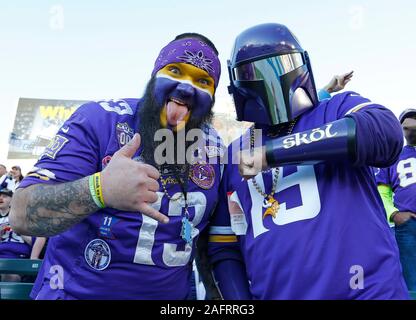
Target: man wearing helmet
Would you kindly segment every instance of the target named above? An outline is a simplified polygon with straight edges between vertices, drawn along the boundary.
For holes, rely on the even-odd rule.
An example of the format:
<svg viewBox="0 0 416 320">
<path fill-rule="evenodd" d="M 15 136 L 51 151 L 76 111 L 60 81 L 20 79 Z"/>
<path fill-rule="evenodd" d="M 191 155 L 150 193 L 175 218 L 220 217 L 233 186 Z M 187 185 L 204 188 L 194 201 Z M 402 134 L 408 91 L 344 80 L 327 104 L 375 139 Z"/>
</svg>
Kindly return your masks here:
<svg viewBox="0 0 416 320">
<path fill-rule="evenodd" d="M 407 299 L 408 294 L 402 277 L 397 247 L 387 224 L 370 166 L 387 167 L 396 161 L 403 143 L 399 124 L 391 111 L 353 92 L 344 92 L 322 102 L 318 102 L 309 56 L 288 28 L 279 24 L 263 24 L 248 29 L 237 37 L 229 63 L 230 91 L 234 99 L 238 120 L 252 121 L 255 125 L 229 147 L 228 160 L 220 188 L 221 196 L 210 227 L 209 252 L 216 279 L 224 299 Z M 237 154 L 232 147 L 238 144 L 244 150 Z"/>
<path fill-rule="evenodd" d="M 410 291 L 416 291 L 416 109 L 410 108 L 403 111 L 399 118 L 407 144 L 403 149 L 397 161 L 391 166 L 387 168 L 382 168 L 376 172 L 376 179 L 379 191 L 382 197 L 388 218 L 389 222 L 394 223 L 395 227 L 395 235 L 398 245 L 400 253 L 400 258 L 403 269 L 403 273 L 407 286 Z"/>
</svg>

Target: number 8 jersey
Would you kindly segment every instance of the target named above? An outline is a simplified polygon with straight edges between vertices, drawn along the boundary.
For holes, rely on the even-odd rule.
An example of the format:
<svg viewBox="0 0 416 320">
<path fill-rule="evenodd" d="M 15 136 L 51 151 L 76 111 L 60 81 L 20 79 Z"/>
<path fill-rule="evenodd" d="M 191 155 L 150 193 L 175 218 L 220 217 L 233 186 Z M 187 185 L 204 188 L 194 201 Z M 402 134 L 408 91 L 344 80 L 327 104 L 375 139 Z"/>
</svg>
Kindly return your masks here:
<svg viewBox="0 0 416 320">
<path fill-rule="evenodd" d="M 397 162 L 389 168 L 381 168 L 376 175 L 376 180 L 378 184 L 390 185 L 394 193 L 394 206 L 400 211 L 405 211 L 416 212 L 416 147 L 407 145 L 403 149 Z"/>
<path fill-rule="evenodd" d="M 158 200 L 152 206 L 170 218 L 169 224 L 162 224 L 138 212 L 127 212 L 109 208 L 99 210 L 65 232 L 50 239 L 43 264 L 32 293 L 32 298 L 43 299 L 186 299 L 189 293 L 194 249 L 199 233 L 205 228 L 217 202 L 218 190 L 222 171 L 219 160 L 214 164 L 199 164 L 191 166 L 187 193 L 189 217 L 192 241 L 184 241 L 181 236 L 184 202 L 180 185 L 172 178 L 166 180 L 166 188 L 171 200 L 166 196 L 161 185 L 158 194 Z M 104 169 L 113 154 L 129 141 L 140 124 L 137 114 L 141 102 L 137 99 L 91 102 L 80 107 L 64 124 L 41 156 L 35 167 L 21 183 L 20 188 L 39 183 L 52 184 L 76 180 Z M 221 140 L 212 128 L 207 126 L 204 130 L 204 143 L 210 146 L 209 157 L 221 156 Z M 134 158 L 140 162 L 140 148 Z"/>
</svg>

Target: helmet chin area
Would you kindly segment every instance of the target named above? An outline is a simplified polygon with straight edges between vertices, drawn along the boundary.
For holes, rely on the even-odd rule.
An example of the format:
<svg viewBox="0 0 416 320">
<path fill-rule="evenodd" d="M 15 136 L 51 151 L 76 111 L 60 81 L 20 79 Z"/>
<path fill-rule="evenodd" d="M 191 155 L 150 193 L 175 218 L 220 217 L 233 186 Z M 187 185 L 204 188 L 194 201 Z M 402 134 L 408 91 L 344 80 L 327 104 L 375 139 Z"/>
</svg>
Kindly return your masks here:
<svg viewBox="0 0 416 320">
<path fill-rule="evenodd" d="M 237 120 L 244 121 L 254 122 L 259 124 L 270 125 L 281 123 L 289 121 L 286 107 L 281 90 L 277 93 L 271 94 L 269 93 L 263 80 L 259 80 L 257 81 L 242 81 L 237 83 L 237 88 L 233 94 L 237 115 Z"/>
<path fill-rule="evenodd" d="M 306 111 L 312 107 L 313 107 L 313 103 L 307 93 L 303 88 L 299 87 L 298 87 L 292 95 L 291 94 L 290 103 L 292 111 L 292 118 L 295 118 Z"/>
</svg>

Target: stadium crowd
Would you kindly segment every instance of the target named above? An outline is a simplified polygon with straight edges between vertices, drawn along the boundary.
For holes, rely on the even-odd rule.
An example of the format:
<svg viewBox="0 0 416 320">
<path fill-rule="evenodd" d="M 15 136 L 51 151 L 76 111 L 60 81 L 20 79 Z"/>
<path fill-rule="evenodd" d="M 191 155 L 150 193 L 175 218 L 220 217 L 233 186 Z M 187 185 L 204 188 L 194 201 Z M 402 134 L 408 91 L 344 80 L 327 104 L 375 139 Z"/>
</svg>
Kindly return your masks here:
<svg viewBox="0 0 416 320">
<path fill-rule="evenodd" d="M 13 194 L 24 177 L 19 166 L 13 166 L 8 173 L 7 168 L 4 164 L 0 164 L 0 259 L 42 259 L 46 248 L 46 238 L 42 237 L 34 237 L 21 235 L 13 231 L 10 225 L 9 218 L 10 206 Z M 22 279 L 21 275 L 15 274 L 1 274 L 1 281 L 6 282 L 18 282 L 31 280 L 26 277 Z"/>
</svg>

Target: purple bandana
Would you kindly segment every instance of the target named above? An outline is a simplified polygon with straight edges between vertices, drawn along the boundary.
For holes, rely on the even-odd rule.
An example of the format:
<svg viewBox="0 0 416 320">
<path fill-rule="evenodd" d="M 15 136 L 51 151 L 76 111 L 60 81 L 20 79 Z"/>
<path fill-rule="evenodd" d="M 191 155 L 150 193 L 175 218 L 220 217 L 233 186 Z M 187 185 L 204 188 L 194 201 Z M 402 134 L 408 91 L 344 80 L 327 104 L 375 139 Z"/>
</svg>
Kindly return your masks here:
<svg viewBox="0 0 416 320">
<path fill-rule="evenodd" d="M 173 63 L 185 63 L 190 64 L 207 72 L 215 81 L 215 87 L 217 87 L 221 72 L 221 67 L 219 59 L 211 47 L 202 41 L 194 38 L 188 38 L 186 39 L 182 39 L 170 42 L 169 44 L 162 49 L 156 61 L 152 74 L 153 76 L 161 69 L 167 65 Z"/>
</svg>

